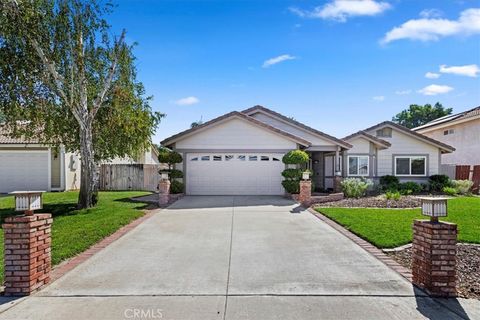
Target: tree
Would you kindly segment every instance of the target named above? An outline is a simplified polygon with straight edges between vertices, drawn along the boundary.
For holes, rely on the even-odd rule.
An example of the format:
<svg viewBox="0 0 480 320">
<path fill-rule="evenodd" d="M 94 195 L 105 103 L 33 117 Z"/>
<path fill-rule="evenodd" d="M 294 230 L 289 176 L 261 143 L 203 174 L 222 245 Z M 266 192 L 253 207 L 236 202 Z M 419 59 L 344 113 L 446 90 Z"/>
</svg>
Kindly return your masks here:
<svg viewBox="0 0 480 320">
<path fill-rule="evenodd" d="M 448 115 L 452 114 L 452 108 L 444 108 L 441 103 L 437 102 L 433 107 L 429 104 L 422 105 L 411 104 L 408 109 L 402 111 L 392 118 L 392 122 L 393 121 L 408 128 L 414 128 L 420 126 L 438 118 Z"/>
<path fill-rule="evenodd" d="M 152 112 L 150 105 L 151 97 L 146 97 L 144 87 L 136 78 L 136 70 L 134 64 L 133 46 L 125 43 L 125 31 L 118 37 L 113 37 L 104 16 L 111 12 L 112 3 L 95 0 L 33 0 L 29 1 L 1 0 L 0 5 L 0 111 L 4 113 L 6 123 L 13 135 L 30 137 L 34 135 L 44 143 L 57 146 L 61 144 L 69 151 L 79 151 L 81 159 L 81 185 L 78 203 L 78 208 L 87 208 L 95 205 L 98 197 L 98 162 L 118 156 L 134 156 L 151 145 L 150 139 L 164 114 Z"/>
</svg>

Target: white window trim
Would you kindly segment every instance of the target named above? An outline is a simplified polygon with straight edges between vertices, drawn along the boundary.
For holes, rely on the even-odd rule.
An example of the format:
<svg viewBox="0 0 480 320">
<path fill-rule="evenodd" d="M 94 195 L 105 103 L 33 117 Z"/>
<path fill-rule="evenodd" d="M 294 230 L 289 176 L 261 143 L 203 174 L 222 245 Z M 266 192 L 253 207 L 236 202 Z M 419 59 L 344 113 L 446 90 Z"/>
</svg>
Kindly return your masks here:
<svg viewBox="0 0 480 320">
<path fill-rule="evenodd" d="M 425 156 L 395 156 L 394 159 L 394 174 L 395 176 L 404 177 L 426 177 L 427 175 L 427 157 Z M 418 158 L 423 158 L 424 160 L 424 174 L 411 174 L 411 161 L 413 157 L 413 159 Z M 410 174 L 397 174 L 397 161 L 396 163 L 397 158 L 408 158 L 409 160 L 409 168 Z"/>
<path fill-rule="evenodd" d="M 364 177 L 369 176 L 370 170 L 370 157 L 367 155 L 348 155 L 347 158 L 347 174 L 348 176 L 359 177 Z M 360 168 L 359 167 L 359 161 L 357 161 L 357 174 L 350 174 L 349 169 L 350 168 L 349 161 L 350 158 L 367 158 L 367 174 L 358 174 Z"/>
</svg>

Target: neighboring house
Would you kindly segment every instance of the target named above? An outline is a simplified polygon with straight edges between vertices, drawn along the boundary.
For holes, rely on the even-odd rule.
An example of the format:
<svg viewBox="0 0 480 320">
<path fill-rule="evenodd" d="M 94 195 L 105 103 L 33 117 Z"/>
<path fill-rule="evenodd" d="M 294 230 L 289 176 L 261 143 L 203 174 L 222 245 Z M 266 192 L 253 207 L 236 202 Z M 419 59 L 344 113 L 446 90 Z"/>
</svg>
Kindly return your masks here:
<svg viewBox="0 0 480 320">
<path fill-rule="evenodd" d="M 74 153 L 66 152 L 63 147 L 55 148 L 40 144 L 38 140 L 33 139 L 27 140 L 23 138 L 10 138 L 7 134 L 4 128 L 0 124 L 0 193 L 6 193 L 17 190 L 35 190 L 56 191 L 75 190 L 80 188 L 80 159 L 78 155 Z M 149 164 L 159 160 L 155 155 L 156 148 L 152 148 L 143 154 L 138 161 L 147 161 Z M 145 163 L 143 162 L 130 161 L 125 163 Z"/>
<path fill-rule="evenodd" d="M 281 162 L 283 155 L 290 150 L 299 148 L 309 152 L 311 159 L 308 167 L 313 171 L 312 180 L 318 190 L 331 189 L 335 187 L 335 176 L 369 176 L 374 178 L 380 175 L 395 174 L 392 168 L 397 168 L 397 175 L 411 179 L 423 178 L 438 173 L 440 154 L 444 152 L 453 152 L 453 148 L 390 122 L 386 122 L 341 140 L 264 107 L 257 106 L 240 112 L 234 111 L 165 139 L 160 144 L 182 153 L 184 161 L 176 167 L 184 172 L 185 193 L 192 195 L 280 195 L 284 193 L 281 173 L 286 166 Z M 377 137 L 377 131 L 384 129 L 387 136 L 389 127 L 391 137 Z M 424 166 L 423 171 L 419 172 L 420 163 Z M 398 168 L 393 164 L 397 162 Z"/>
<path fill-rule="evenodd" d="M 421 134 L 390 121 L 386 121 L 348 136 L 342 139 L 354 146 L 344 154 L 344 164 L 346 169 L 343 176 L 364 176 L 376 180 L 383 175 L 395 175 L 402 181 L 412 181 L 420 183 L 425 183 L 429 176 L 440 173 L 441 155 L 451 153 L 456 150 L 451 146 Z"/>
<path fill-rule="evenodd" d="M 425 135 L 453 146 L 456 150 L 454 153 L 442 155 L 442 164 L 463 165 L 480 165 L 480 106 L 476 108 L 460 113 L 439 118 L 419 127 L 412 129 L 417 132 Z"/>
</svg>

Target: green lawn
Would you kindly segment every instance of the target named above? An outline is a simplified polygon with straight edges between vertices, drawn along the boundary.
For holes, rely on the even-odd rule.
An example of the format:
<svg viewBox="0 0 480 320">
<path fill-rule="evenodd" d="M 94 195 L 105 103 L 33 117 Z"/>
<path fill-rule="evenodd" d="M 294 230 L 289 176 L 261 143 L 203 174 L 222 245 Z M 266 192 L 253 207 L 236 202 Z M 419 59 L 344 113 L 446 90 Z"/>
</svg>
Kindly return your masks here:
<svg viewBox="0 0 480 320">
<path fill-rule="evenodd" d="M 421 215 L 420 209 L 386 209 L 364 208 L 317 208 L 318 211 L 333 220 L 341 224 L 349 230 L 380 248 L 391 248 L 406 244 L 412 241 L 412 225 L 414 219 L 427 219 L 427 217 Z M 480 197 L 463 197 L 461 198 L 455 198 L 448 201 L 448 217 L 439 220 L 456 223 L 458 226 L 458 238 L 460 242 L 480 243 Z"/>
<path fill-rule="evenodd" d="M 44 208 L 41 212 L 52 213 L 54 219 L 52 229 L 52 264 L 57 264 L 86 250 L 91 246 L 133 220 L 145 215 L 141 209 L 146 207 L 145 203 L 131 202 L 128 198 L 149 194 L 148 192 L 100 192 L 99 203 L 95 208 L 83 210 L 75 210 L 78 192 L 64 192 L 62 193 L 44 193 Z M 13 210 L 14 206 L 14 197 L 1 197 L 0 202 L 0 219 L 2 223 L 5 217 L 16 214 Z M 0 230 L 0 283 L 3 283 L 3 252 L 4 248 L 3 237 L 3 230 Z"/>
</svg>

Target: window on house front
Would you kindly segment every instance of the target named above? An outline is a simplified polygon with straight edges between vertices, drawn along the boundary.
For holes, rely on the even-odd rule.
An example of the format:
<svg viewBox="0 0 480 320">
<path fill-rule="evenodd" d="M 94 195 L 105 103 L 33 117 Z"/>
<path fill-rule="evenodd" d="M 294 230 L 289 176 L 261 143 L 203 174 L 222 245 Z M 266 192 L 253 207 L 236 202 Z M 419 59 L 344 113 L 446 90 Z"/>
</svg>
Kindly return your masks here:
<svg viewBox="0 0 480 320">
<path fill-rule="evenodd" d="M 244 155 L 240 155 L 236 158 L 240 161 L 245 161 L 246 160 L 246 156 Z"/>
<path fill-rule="evenodd" d="M 210 156 L 202 156 L 201 159 L 203 161 L 209 161 L 210 160 Z"/>
<path fill-rule="evenodd" d="M 192 161 L 198 161 L 198 157 L 195 157 L 190 160 Z"/>
<path fill-rule="evenodd" d="M 426 176 L 426 156 L 399 156 L 395 158 L 395 175 L 400 176 Z"/>
<path fill-rule="evenodd" d="M 367 156 L 348 156 L 348 174 L 351 176 L 367 176 L 369 173 L 369 157 Z"/>
<path fill-rule="evenodd" d="M 222 156 L 218 156 L 214 155 L 213 157 L 213 161 L 222 161 Z"/>
<path fill-rule="evenodd" d="M 455 133 L 455 130 L 453 129 L 446 129 L 448 130 L 444 130 L 444 135 L 450 135 Z"/>
<path fill-rule="evenodd" d="M 376 131 L 376 136 L 378 137 L 387 138 L 392 137 L 392 129 L 388 127 L 386 127 L 381 129 L 380 129 Z"/>
<path fill-rule="evenodd" d="M 269 157 L 267 156 L 261 156 L 261 161 L 269 161 Z"/>
<path fill-rule="evenodd" d="M 272 157 L 272 161 L 280 161 L 278 158 Z"/>
<path fill-rule="evenodd" d="M 249 161 L 257 161 L 258 156 L 257 158 L 257 156 L 251 156 L 253 155 L 249 156 Z"/>
<path fill-rule="evenodd" d="M 226 155 L 225 157 L 225 161 L 230 161 L 234 159 L 234 156 L 232 155 Z"/>
</svg>

